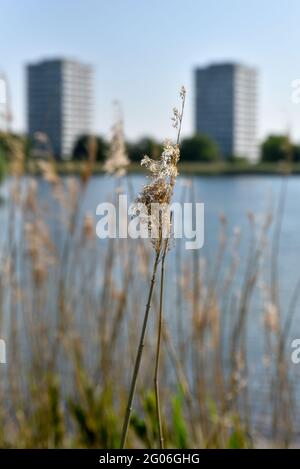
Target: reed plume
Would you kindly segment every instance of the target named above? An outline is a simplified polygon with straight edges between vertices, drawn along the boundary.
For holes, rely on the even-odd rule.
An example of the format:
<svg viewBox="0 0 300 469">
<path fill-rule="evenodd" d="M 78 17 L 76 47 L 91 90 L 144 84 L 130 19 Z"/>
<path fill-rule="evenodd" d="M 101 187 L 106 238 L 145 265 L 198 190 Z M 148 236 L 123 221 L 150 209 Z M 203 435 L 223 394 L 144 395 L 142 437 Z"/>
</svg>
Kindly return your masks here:
<svg viewBox="0 0 300 469">
<path fill-rule="evenodd" d="M 170 227 L 169 206 L 173 193 L 178 172 L 177 166 L 180 156 L 179 143 L 185 100 L 186 90 L 182 87 L 180 93 L 182 104 L 180 113 L 175 107 L 173 110 L 173 126 L 178 129 L 176 143 L 175 145 L 169 140 L 164 143 L 163 151 L 158 162 L 145 155 L 140 165 L 147 167 L 150 172 L 150 183 L 146 185 L 136 199 L 137 212 L 143 206 L 144 210 L 141 214 L 141 222 L 146 223 L 152 244 L 155 250 L 155 258 L 150 286 L 143 324 L 131 382 L 130 390 L 123 427 L 121 441 L 121 448 L 125 447 L 135 391 L 143 352 L 146 331 L 159 261 L 163 250 L 163 234 L 167 239 L 170 235 Z M 157 379 L 161 331 L 162 311 L 160 307 L 161 312 L 159 325 L 155 376 L 156 384 L 156 398 L 158 395 Z M 158 205 L 160 209 L 153 214 L 153 206 Z M 159 420 L 160 436 L 160 441 L 162 445 L 161 424 Z M 160 419 L 159 405 L 157 405 L 158 412 L 158 418 Z"/>
<path fill-rule="evenodd" d="M 127 168 L 130 162 L 126 149 L 123 127 L 123 121 L 120 109 L 118 105 L 116 113 L 117 114 L 116 121 L 112 128 L 112 135 L 109 149 L 107 158 L 104 165 L 104 170 L 108 173 L 112 175 L 119 176 L 123 176 L 126 174 Z"/>
</svg>

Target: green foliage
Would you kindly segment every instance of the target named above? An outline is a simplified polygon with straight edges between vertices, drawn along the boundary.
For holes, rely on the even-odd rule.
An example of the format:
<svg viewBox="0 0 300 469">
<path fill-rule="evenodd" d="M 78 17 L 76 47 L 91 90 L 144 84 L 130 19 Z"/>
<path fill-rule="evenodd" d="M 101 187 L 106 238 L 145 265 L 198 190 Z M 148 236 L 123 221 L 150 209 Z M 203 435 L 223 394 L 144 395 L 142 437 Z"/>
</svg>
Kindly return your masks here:
<svg viewBox="0 0 300 469">
<path fill-rule="evenodd" d="M 58 448 L 62 446 L 65 432 L 64 418 L 62 408 L 62 399 L 60 387 L 60 383 L 58 377 L 50 373 L 46 373 L 45 377 L 41 375 L 38 381 L 33 375 L 30 384 L 30 401 L 31 405 L 29 409 L 27 417 L 19 413 L 20 433 L 19 437 L 21 445 L 26 447 L 47 448 Z M 26 425 L 24 420 L 28 421 Z"/>
<path fill-rule="evenodd" d="M 142 417 L 135 412 L 132 413 L 131 422 L 131 428 L 135 435 L 146 448 L 158 448 L 159 439 L 155 395 L 154 391 L 149 391 L 142 397 L 141 406 Z M 184 400 L 182 392 L 180 392 L 171 399 L 171 412 L 172 418 L 169 425 L 167 423 L 164 419 L 162 420 L 165 445 L 165 447 L 172 447 L 180 449 L 189 447 L 188 431 L 184 417 L 183 410 Z"/>
<path fill-rule="evenodd" d="M 293 160 L 295 163 L 299 163 L 300 161 L 300 145 L 294 145 L 293 148 Z"/>
<path fill-rule="evenodd" d="M 270 135 L 263 143 L 261 149 L 261 160 L 264 162 L 275 162 L 287 160 L 291 152 L 291 144 L 288 137 L 284 135 Z"/>
<path fill-rule="evenodd" d="M 28 159 L 30 155 L 30 140 L 26 137 L 22 135 L 15 134 L 9 133 L 0 133 L 0 183 L 4 177 L 6 173 L 14 166 L 15 170 L 17 165 L 21 169 L 22 167 L 22 172 L 24 168 L 24 164 Z"/>
<path fill-rule="evenodd" d="M 235 165 L 247 165 L 248 163 L 248 162 L 247 158 L 239 156 L 233 155 L 231 155 L 227 157 L 226 160 L 228 163 L 231 163 Z"/>
<path fill-rule="evenodd" d="M 0 133 L 0 156 L 4 157 L 7 161 L 14 157 L 13 152 L 15 148 L 15 144 L 17 144 L 21 145 L 24 155 L 28 156 L 29 146 L 30 148 L 30 142 L 28 138 L 22 135 L 15 134 L 11 133 Z"/>
<path fill-rule="evenodd" d="M 300 145 L 292 143 L 287 135 L 269 135 L 263 143 L 261 149 L 261 161 L 268 163 L 277 163 L 281 161 L 284 161 L 292 163 L 300 163 Z"/>
<path fill-rule="evenodd" d="M 69 398 L 68 405 L 70 411 L 71 417 L 75 423 L 77 430 L 77 438 L 76 445 L 87 448 L 118 448 L 120 439 L 118 417 L 114 410 L 113 399 L 113 394 L 109 385 L 105 385 L 101 388 L 92 382 L 86 372 L 83 364 L 77 356 L 76 370 L 77 396 Z"/>
<path fill-rule="evenodd" d="M 141 441 L 147 442 L 147 447 L 149 447 L 149 441 L 147 427 L 144 419 L 141 418 L 136 412 L 132 412 L 132 414 L 130 422 L 131 427 L 135 433 Z"/>
<path fill-rule="evenodd" d="M 208 397 L 207 400 L 207 407 L 210 419 L 213 424 L 217 423 L 219 418 L 219 414 L 218 409 L 216 403 L 212 398 Z"/>
<path fill-rule="evenodd" d="M 241 449 L 246 448 L 245 444 L 244 435 L 240 432 L 236 430 L 233 430 L 228 442 L 228 448 L 231 449 Z"/>
<path fill-rule="evenodd" d="M 189 447 L 188 436 L 188 432 L 184 418 L 183 413 L 183 402 L 184 402 L 182 393 L 178 393 L 172 400 L 172 413 L 173 427 L 172 438 L 174 445 L 174 447 L 180 449 L 184 449 Z"/>
<path fill-rule="evenodd" d="M 144 137 L 136 142 L 128 144 L 128 149 L 129 157 L 132 162 L 140 162 L 144 155 L 149 155 L 147 156 L 154 158 L 152 159 L 157 159 L 160 155 L 162 151 L 162 145 L 153 139 L 148 137 Z"/>
<path fill-rule="evenodd" d="M 196 134 L 195 136 L 188 138 L 184 139 L 181 144 L 181 161 L 189 161 L 210 162 L 217 161 L 220 157 L 220 153 L 218 147 L 215 142 L 205 135 L 200 134 Z"/>
<path fill-rule="evenodd" d="M 3 180 L 6 172 L 7 167 L 6 162 L 4 156 L 1 152 L 1 149 L 0 152 L 0 184 Z"/>
<path fill-rule="evenodd" d="M 132 413 L 131 422 L 130 421 L 131 427 L 135 434 L 139 439 L 145 446 L 147 448 L 153 448 L 157 446 L 158 438 L 158 428 L 157 423 L 156 412 L 155 395 L 153 391 L 148 391 L 142 398 L 141 404 L 142 410 L 142 418 L 135 412 Z"/>
<path fill-rule="evenodd" d="M 74 146 L 72 158 L 74 160 L 85 160 L 88 158 L 89 146 L 89 136 L 84 135 L 80 137 L 77 141 Z M 98 136 L 96 139 L 97 150 L 96 153 L 96 160 L 100 162 L 104 162 L 105 160 L 108 149 L 108 144 L 103 138 Z"/>
<path fill-rule="evenodd" d="M 4 133 L 0 133 L 0 158 L 6 159 L 8 158 L 9 148 L 9 140 L 10 136 L 8 134 Z"/>
<path fill-rule="evenodd" d="M 238 417 L 234 417 L 232 420 L 233 427 L 232 432 L 228 441 L 227 447 L 230 449 L 246 449 L 250 447 L 250 446 L 247 435 L 245 431 L 241 425 Z"/>
</svg>

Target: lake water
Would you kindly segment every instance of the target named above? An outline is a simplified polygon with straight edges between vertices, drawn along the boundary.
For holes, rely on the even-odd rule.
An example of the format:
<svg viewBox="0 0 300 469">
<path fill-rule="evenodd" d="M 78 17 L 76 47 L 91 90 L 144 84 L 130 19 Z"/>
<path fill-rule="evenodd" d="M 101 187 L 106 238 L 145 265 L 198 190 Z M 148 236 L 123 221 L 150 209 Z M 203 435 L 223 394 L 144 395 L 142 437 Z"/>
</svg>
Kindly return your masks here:
<svg viewBox="0 0 300 469">
<path fill-rule="evenodd" d="M 228 244 L 220 276 L 225 276 L 230 260 L 230 248 L 234 234 L 239 229 L 241 240 L 238 250 L 239 256 L 239 266 L 235 281 L 235 287 L 238 292 L 243 279 L 250 238 L 249 213 L 253 213 L 258 227 L 263 223 L 264 218 L 268 212 L 276 212 L 283 184 L 286 186 L 278 259 L 279 289 L 283 320 L 300 274 L 300 177 L 292 176 L 285 183 L 281 177 L 273 176 L 228 176 L 224 177 L 193 177 L 193 195 L 192 199 L 205 204 L 205 245 L 197 255 L 199 263 L 204 262 L 209 266 L 215 261 L 220 235 L 220 215 L 223 214 L 227 219 L 226 229 Z M 254 377 L 252 385 L 254 391 L 263 393 L 260 378 L 265 372 L 262 367 L 265 346 L 263 332 L 263 300 L 260 294 L 260 286 L 271 279 L 270 261 L 271 231 L 261 267 L 262 276 L 259 278 L 248 318 L 249 365 Z M 182 241 L 177 241 L 175 246 L 170 252 L 168 259 L 169 274 L 165 293 L 168 305 L 166 313 L 171 332 L 176 337 L 176 326 L 173 312 L 176 307 L 176 290 L 174 286 L 178 280 L 176 273 L 176 260 L 180 249 L 183 265 L 192 259 L 193 253 L 185 251 Z M 109 201 L 116 182 L 106 176 L 95 176 L 91 180 L 84 198 L 82 212 L 88 211 L 94 214 L 96 223 L 96 208 L 99 203 Z M 179 176 L 173 201 L 191 200 L 190 191 L 185 178 Z M 300 302 L 296 308 L 287 346 L 287 353 L 289 353 L 291 340 L 300 337 Z M 0 206 L 0 226 L 7 224 L 7 188 L 4 184 L 0 190 L 4 201 Z M 144 175 L 132 175 L 130 179 L 134 192 L 137 193 L 145 182 Z M 296 390 L 300 381 L 300 365 L 291 365 Z M 46 202 L 49 188 L 45 182 L 40 181 L 40 193 Z M 106 246 L 105 241 L 97 240 L 98 246 L 101 250 Z M 257 406 L 257 413 L 261 413 L 261 406 Z M 141 298 L 142 305 L 146 299 Z"/>
</svg>

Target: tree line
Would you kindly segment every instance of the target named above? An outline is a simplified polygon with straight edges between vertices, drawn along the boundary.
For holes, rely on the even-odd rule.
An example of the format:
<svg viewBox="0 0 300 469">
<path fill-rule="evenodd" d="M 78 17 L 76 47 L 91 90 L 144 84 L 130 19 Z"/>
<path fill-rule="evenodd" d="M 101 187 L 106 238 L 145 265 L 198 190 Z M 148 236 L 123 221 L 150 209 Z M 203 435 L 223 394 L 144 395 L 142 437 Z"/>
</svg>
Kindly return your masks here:
<svg viewBox="0 0 300 469">
<path fill-rule="evenodd" d="M 215 141 L 206 135 L 200 134 L 196 134 L 182 140 L 180 145 L 181 153 L 181 160 L 184 161 L 210 163 L 220 161 L 224 159 L 232 163 L 243 162 L 247 160 L 241 155 L 222 155 Z M 270 135 L 264 140 L 260 146 L 260 162 L 273 163 L 288 160 L 291 162 L 300 162 L 300 144 L 294 144 L 287 135 Z M 134 142 L 126 143 L 129 157 L 132 162 L 139 162 L 144 155 L 148 155 L 154 158 L 159 156 L 162 150 L 162 143 L 150 137 L 145 137 Z M 88 137 L 84 136 L 79 138 L 74 147 L 72 158 L 76 160 L 86 159 L 88 152 Z M 108 143 L 101 137 L 97 137 L 97 161 L 105 161 L 108 148 Z"/>
<path fill-rule="evenodd" d="M 195 135 L 182 139 L 181 144 L 181 160 L 184 161 L 210 163 L 218 162 L 224 159 L 216 143 L 206 135 L 200 134 Z M 287 160 L 291 162 L 300 162 L 300 144 L 293 143 L 287 135 L 269 135 L 262 143 L 260 147 L 260 162 L 274 163 Z M 139 162 L 144 155 L 148 155 L 154 158 L 159 156 L 162 150 L 162 143 L 150 137 L 143 137 L 134 142 L 127 142 L 126 145 L 129 157 L 132 162 Z M 33 145 L 28 138 L 19 135 L 0 133 L 0 178 L 5 166 L 5 161 L 10 159 L 11 147 L 9 143 L 13 140 L 22 142 L 24 147 L 24 152 L 26 159 L 30 158 L 33 153 Z M 85 160 L 88 154 L 89 140 L 89 136 L 81 136 L 76 142 L 70 159 L 75 160 Z M 100 136 L 96 136 L 97 149 L 96 158 L 100 163 L 105 161 L 109 146 L 109 142 Z M 236 163 L 246 161 L 241 155 L 226 155 L 225 159 L 232 163 Z"/>
</svg>

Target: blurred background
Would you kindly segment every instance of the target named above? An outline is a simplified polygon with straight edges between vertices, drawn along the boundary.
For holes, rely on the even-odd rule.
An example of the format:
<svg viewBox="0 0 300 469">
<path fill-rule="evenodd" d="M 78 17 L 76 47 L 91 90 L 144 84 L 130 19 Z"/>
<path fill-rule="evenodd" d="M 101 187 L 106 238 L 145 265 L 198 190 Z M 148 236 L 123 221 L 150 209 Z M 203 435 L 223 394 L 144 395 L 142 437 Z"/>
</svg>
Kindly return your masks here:
<svg viewBox="0 0 300 469">
<path fill-rule="evenodd" d="M 0 0 L 1 17 L 0 46 L 0 337 L 6 349 L 6 363 L 0 364 L 1 384 L 0 447 L 119 447 L 127 396 L 153 267 L 154 249 L 147 240 L 115 239 L 100 240 L 96 236 L 96 208 L 100 202 L 116 201 L 121 192 L 133 201 L 148 179 L 140 163 L 145 154 L 158 161 L 166 138 L 177 139 L 171 120 L 173 107 L 178 105 L 181 84 L 187 89 L 180 145 L 179 175 L 174 192 L 174 201 L 205 203 L 205 242 L 202 250 L 186 251 L 183 240 L 176 240 L 168 253 L 164 289 L 162 346 L 160 369 L 161 409 L 166 448 L 200 448 L 293 447 L 299 445 L 299 365 L 292 362 L 292 340 L 299 338 L 300 259 L 298 202 L 300 193 L 300 75 L 297 44 L 300 37 L 297 21 L 300 5 L 296 0 L 252 1 L 250 5 L 236 0 L 215 1 L 157 2 L 76 0 L 19 2 Z M 158 281 L 154 291 L 146 343 L 128 436 L 128 447 L 160 447 L 153 378 L 160 299 Z"/>
</svg>

